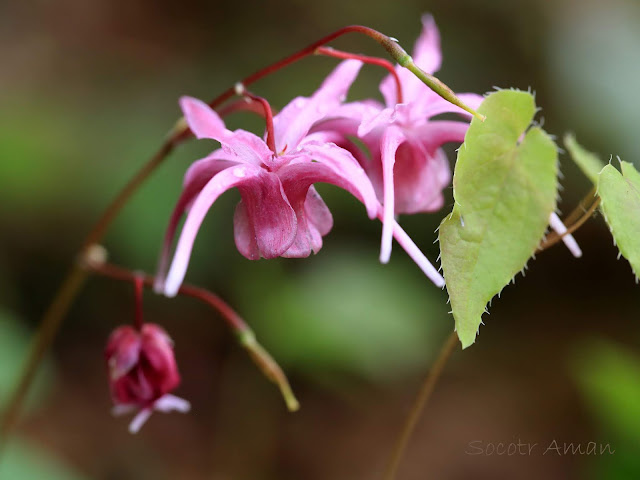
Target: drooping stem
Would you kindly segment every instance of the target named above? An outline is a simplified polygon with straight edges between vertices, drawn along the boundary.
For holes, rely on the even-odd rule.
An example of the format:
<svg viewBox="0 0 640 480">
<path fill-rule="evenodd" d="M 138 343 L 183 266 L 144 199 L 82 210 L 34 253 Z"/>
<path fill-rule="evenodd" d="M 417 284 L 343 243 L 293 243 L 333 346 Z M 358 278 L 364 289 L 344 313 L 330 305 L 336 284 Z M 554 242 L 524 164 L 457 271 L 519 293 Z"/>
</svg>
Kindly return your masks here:
<svg viewBox="0 0 640 480">
<path fill-rule="evenodd" d="M 383 478 L 385 480 L 393 480 L 407 445 L 412 435 L 424 409 L 430 398 L 447 362 L 454 350 L 455 346 L 459 343 L 456 332 L 452 332 L 447 338 L 440 351 L 420 390 L 406 419 L 401 432 L 395 444 Z"/>
<path fill-rule="evenodd" d="M 63 319 L 87 278 L 87 272 L 75 264 L 64 279 L 51 304 L 44 315 L 30 347 L 26 362 L 0 421 L 0 449 L 2 448 L 19 414 L 20 408 L 46 350 L 49 348 Z M 413 72 L 440 96 L 478 117 L 484 118 L 462 103 L 451 90 L 434 77 L 423 72 L 414 64 L 410 56 L 391 38 L 367 27 L 355 25 L 341 28 L 287 57 L 264 68 L 243 79 L 240 83 L 246 87 L 260 79 L 314 53 L 316 49 L 325 45 L 335 39 L 349 33 L 359 33 L 371 37 L 384 47 L 396 62 Z M 164 160 L 178 143 L 190 137 L 191 132 L 182 117 L 175 125 L 167 139 L 156 153 L 130 180 L 106 209 L 87 236 L 78 257 L 83 258 L 91 247 L 100 243 L 108 228 L 125 204 L 150 175 Z M 208 104 L 214 109 L 235 95 L 236 90 L 235 86 L 229 88 Z"/>
<path fill-rule="evenodd" d="M 397 96 L 396 94 L 397 103 L 403 103 L 403 95 L 402 88 L 399 76 L 393 64 L 386 60 L 381 58 L 346 52 L 329 47 L 319 47 L 315 53 L 321 55 L 344 59 L 354 59 L 359 60 L 366 64 L 379 66 L 386 69 L 390 74 L 394 80 L 396 86 Z"/>
<path fill-rule="evenodd" d="M 135 314 L 134 312 L 134 324 L 137 330 L 140 332 L 144 323 L 143 306 L 143 292 L 144 280 L 142 276 L 138 274 L 134 274 L 132 279 L 134 286 Z"/>
<path fill-rule="evenodd" d="M 173 149 L 175 145 L 188 136 L 189 132 L 185 125 L 179 121 L 159 150 L 143 166 L 125 186 L 103 213 L 87 236 L 80 251 L 78 261 L 72 265 L 71 269 L 63 281 L 42 319 L 29 348 L 26 360 L 15 387 L 8 399 L 5 409 L 0 420 L 0 454 L 4 447 L 11 431 L 20 414 L 20 409 L 23 403 L 44 355 L 53 341 L 63 319 L 86 281 L 88 274 L 79 264 L 85 257 L 89 256 L 92 249 L 102 238 L 117 215 L 130 198 Z"/>
<path fill-rule="evenodd" d="M 582 199 L 576 208 L 569 214 L 565 220 L 565 225 L 571 225 L 577 222 L 592 205 L 594 201 L 598 200 L 596 185 L 590 189 L 590 190 Z"/>
<path fill-rule="evenodd" d="M 299 404 L 292 391 L 286 376 L 280 367 L 266 350 L 258 343 L 252 330 L 235 310 L 217 295 L 203 288 L 187 284 L 183 284 L 178 291 L 178 294 L 194 298 L 206 304 L 218 312 L 236 337 L 241 346 L 246 349 L 252 359 L 266 377 L 278 386 L 289 410 L 294 411 L 299 410 Z M 92 273 L 116 280 L 127 282 L 134 282 L 136 289 L 145 286 L 152 289 L 156 278 L 150 275 L 137 272 L 133 272 L 121 267 L 103 262 L 86 262 L 85 267 Z"/>
<path fill-rule="evenodd" d="M 352 25 L 341 28 L 293 54 L 273 64 L 258 71 L 239 82 L 245 87 L 270 74 L 316 52 L 317 49 L 346 34 L 357 33 L 367 36 L 373 39 L 383 47 L 398 64 L 414 73 L 418 78 L 436 93 L 446 100 L 464 110 L 483 121 L 485 117 L 466 105 L 455 94 L 452 90 L 437 78 L 425 72 L 414 63 L 412 57 L 398 44 L 396 40 L 368 27 L 357 25 Z M 236 94 L 236 86 L 228 89 L 209 103 L 211 108 L 215 108 Z"/>
</svg>

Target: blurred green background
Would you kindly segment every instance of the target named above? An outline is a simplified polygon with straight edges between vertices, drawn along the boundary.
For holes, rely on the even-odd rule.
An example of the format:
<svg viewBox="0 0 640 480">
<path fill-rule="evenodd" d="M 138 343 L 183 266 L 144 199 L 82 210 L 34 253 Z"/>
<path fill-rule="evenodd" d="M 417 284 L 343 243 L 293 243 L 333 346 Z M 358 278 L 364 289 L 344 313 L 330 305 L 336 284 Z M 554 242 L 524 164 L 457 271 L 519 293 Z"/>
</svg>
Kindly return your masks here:
<svg viewBox="0 0 640 480">
<path fill-rule="evenodd" d="M 185 93 L 207 100 L 246 75 L 346 24 L 365 24 L 395 37 L 409 50 L 420 30 L 420 14 L 431 11 L 441 30 L 444 64 L 439 76 L 456 91 L 486 92 L 496 86 L 534 89 L 546 130 L 559 136 L 570 130 L 590 150 L 636 162 L 640 159 L 636 130 L 640 100 L 640 3 L 633 0 L 485 1 L 325 2 L 171 2 L 143 0 L 33 1 L 4 0 L 0 5 L 0 398 L 3 403 L 19 370 L 27 341 L 92 223 L 116 192 L 161 142 L 179 114 L 177 99 Z M 133 318 L 132 288 L 106 279 L 92 279 L 72 309 L 48 357 L 15 440 L 0 463 L 0 479 L 378 479 L 423 376 L 453 324 L 444 293 L 432 286 L 397 246 L 389 266 L 377 263 L 380 225 L 367 219 L 363 207 L 344 192 L 322 184 L 319 189 L 334 214 L 335 226 L 318 255 L 310 259 L 249 262 L 234 249 L 231 216 L 239 195 L 227 193 L 209 214 L 196 244 L 187 278 L 224 296 L 255 329 L 262 343 L 284 366 L 303 406 L 299 413 L 287 414 L 275 388 L 260 375 L 214 313 L 190 300 L 146 296 L 146 319 L 164 325 L 173 337 L 184 384 L 175 392 L 193 402 L 190 415 L 155 415 L 138 436 L 129 436 L 124 419 L 112 419 L 102 349 L 109 331 Z M 640 337 L 638 289 L 627 263 L 619 260 L 602 219 L 597 216 L 576 234 L 585 256 L 577 261 L 561 246 L 539 255 L 526 273 L 495 302 L 474 347 L 454 355 L 419 426 L 399 472 L 402 479 L 640 479 Z M 208 142 L 191 142 L 179 148 L 125 209 L 104 241 L 113 262 L 153 272 L 164 229 L 188 164 L 213 148 Z M 336 62 L 312 57 L 256 84 L 254 90 L 281 108 L 293 95 L 311 93 Z M 437 257 L 434 230 L 451 205 L 451 190 L 444 212 L 401 219 L 403 225 L 432 260 Z M 539 443 L 538 450 L 525 456 L 467 455 L 472 441 Z M 563 154 L 564 189 L 560 209 L 569 212 L 590 186 Z M 541 454 L 552 441 L 609 444 L 616 454 L 599 456 Z M 376 95 L 381 72 L 366 67 L 352 89 L 352 98 Z M 379 56 L 384 53 L 368 39 L 352 36 L 335 42 L 334 46 Z M 228 124 L 261 130 L 259 121 L 239 113 Z"/>
</svg>

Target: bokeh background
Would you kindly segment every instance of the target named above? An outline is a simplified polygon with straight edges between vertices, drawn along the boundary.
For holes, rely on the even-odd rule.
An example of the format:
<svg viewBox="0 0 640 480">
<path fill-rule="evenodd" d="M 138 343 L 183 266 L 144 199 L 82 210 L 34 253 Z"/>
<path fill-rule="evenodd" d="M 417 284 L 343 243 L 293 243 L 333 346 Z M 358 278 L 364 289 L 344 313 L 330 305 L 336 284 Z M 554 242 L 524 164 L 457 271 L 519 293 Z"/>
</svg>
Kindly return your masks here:
<svg viewBox="0 0 640 480">
<path fill-rule="evenodd" d="M 177 99 L 187 93 L 207 100 L 246 75 L 346 24 L 363 23 L 395 37 L 409 50 L 420 30 L 420 14 L 431 11 L 441 29 L 444 64 L 439 76 L 457 91 L 487 92 L 495 86 L 535 90 L 545 128 L 559 137 L 571 130 L 589 150 L 639 163 L 640 149 L 636 131 L 640 101 L 640 4 L 633 0 L 484 1 L 472 0 L 383 2 L 309 1 L 231 2 L 124 0 L 0 1 L 0 404 L 5 400 L 20 369 L 28 341 L 88 230 L 110 199 L 159 144 L 178 116 Z M 288 414 L 276 390 L 254 367 L 215 313 L 190 299 L 167 300 L 148 293 L 145 298 L 147 320 L 163 324 L 173 337 L 184 382 L 176 393 L 192 401 L 191 414 L 155 415 L 137 437 L 126 433 L 127 419 L 112 419 L 102 349 L 109 331 L 133 318 L 132 288 L 106 279 L 93 278 L 79 297 L 51 349 L 14 440 L 0 462 L 0 479 L 379 479 L 401 424 L 440 345 L 453 327 L 444 292 L 433 287 L 398 247 L 389 266 L 377 263 L 380 225 L 367 219 L 360 204 L 343 192 L 322 184 L 319 189 L 334 214 L 335 226 L 318 256 L 304 260 L 247 261 L 234 248 L 231 225 L 237 193 L 227 193 L 210 213 L 198 238 L 187 279 L 221 294 L 248 320 L 263 344 L 282 363 L 303 406 L 298 413 Z M 539 255 L 493 305 L 474 347 L 454 354 L 422 419 L 399 471 L 400 479 L 640 479 L 640 293 L 626 261 L 620 260 L 602 219 L 598 215 L 576 234 L 585 256 L 577 261 L 561 246 Z M 213 144 L 193 141 L 179 148 L 125 209 L 104 241 L 113 262 L 153 272 L 165 225 L 189 163 L 211 150 Z M 312 93 L 336 61 L 312 57 L 256 84 L 254 90 L 281 108 L 294 95 Z M 401 219 L 404 226 L 432 260 L 437 257 L 434 230 L 451 205 L 451 190 L 443 212 Z M 568 213 L 591 187 L 566 156 L 561 156 L 564 190 L 560 208 Z M 471 443 L 538 443 L 531 456 L 469 455 Z M 615 454 L 594 456 L 542 454 L 553 442 L 610 444 Z M 352 98 L 375 95 L 382 72 L 366 67 L 351 91 Z M 334 46 L 370 54 L 384 54 L 371 40 L 354 36 L 335 41 Z M 231 125 L 261 130 L 260 121 L 240 113 L 228 119 Z"/>
</svg>

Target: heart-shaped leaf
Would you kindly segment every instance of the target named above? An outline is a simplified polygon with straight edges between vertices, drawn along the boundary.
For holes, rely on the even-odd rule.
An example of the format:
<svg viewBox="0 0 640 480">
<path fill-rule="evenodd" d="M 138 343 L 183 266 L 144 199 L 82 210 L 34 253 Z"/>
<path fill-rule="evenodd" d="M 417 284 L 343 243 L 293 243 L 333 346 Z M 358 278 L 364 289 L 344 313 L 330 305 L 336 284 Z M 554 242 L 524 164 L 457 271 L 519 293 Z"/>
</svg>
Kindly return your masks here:
<svg viewBox="0 0 640 480">
<path fill-rule="evenodd" d="M 488 302 L 522 270 L 540 243 L 548 225 L 550 214 L 555 210 L 557 187 L 557 151 L 555 143 L 540 127 L 530 125 L 536 110 L 533 96 L 525 91 L 501 90 L 488 95 L 478 110 L 487 117 L 484 123 L 474 118 L 459 152 L 453 180 L 455 204 L 452 212 L 441 224 L 439 234 L 443 270 L 458 335 L 464 349 L 473 343 Z"/>
<path fill-rule="evenodd" d="M 605 166 L 599 174 L 598 193 L 601 199 L 601 210 L 609 227 L 620 252 L 630 263 L 636 278 L 640 275 L 640 174 L 631 163 L 621 161 L 622 174 L 611 164 Z"/>
</svg>

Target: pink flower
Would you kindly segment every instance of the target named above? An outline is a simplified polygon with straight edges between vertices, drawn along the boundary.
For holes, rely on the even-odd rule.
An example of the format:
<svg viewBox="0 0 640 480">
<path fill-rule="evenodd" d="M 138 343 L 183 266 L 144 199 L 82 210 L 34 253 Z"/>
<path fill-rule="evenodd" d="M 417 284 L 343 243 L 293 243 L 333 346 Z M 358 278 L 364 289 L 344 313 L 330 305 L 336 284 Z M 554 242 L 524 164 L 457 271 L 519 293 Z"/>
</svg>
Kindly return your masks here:
<svg viewBox="0 0 640 480">
<path fill-rule="evenodd" d="M 138 410 L 129 427 L 130 433 L 137 433 L 154 410 L 165 412 L 174 411 L 187 412 L 190 407 L 188 401 L 168 394 L 179 385 L 180 379 L 173 352 L 172 341 L 166 332 L 159 325 L 144 323 L 140 331 L 130 326 L 118 327 L 109 337 L 105 351 L 111 393 L 114 404 L 114 414 L 118 415 Z"/>
<path fill-rule="evenodd" d="M 385 100 L 385 105 L 370 100 L 345 104 L 333 113 L 338 118 L 316 125 L 316 131 L 334 131 L 342 136 L 342 142 L 336 136 L 333 140 L 353 152 L 367 173 L 384 207 L 384 213 L 381 261 L 388 261 L 391 250 L 391 220 L 395 214 L 409 214 L 435 211 L 443 206 L 442 190 L 451 183 L 451 175 L 448 160 L 440 147 L 447 142 L 461 143 L 469 126 L 467 122 L 444 120 L 430 120 L 433 116 L 451 112 L 469 116 L 466 112 L 448 102 L 431 90 L 409 71 L 399 66 L 395 69 L 399 76 L 403 98 L 402 103 L 398 103 L 397 87 L 393 77 L 389 75 L 380 83 L 380 90 Z M 439 33 L 432 17 L 425 14 L 422 19 L 423 30 L 415 45 L 413 55 L 414 63 L 431 75 L 440 68 L 442 58 Z M 352 146 L 348 148 L 348 136 L 358 136 L 369 149 L 372 158 L 367 158 Z M 458 94 L 459 98 L 472 108 L 477 109 L 483 98 L 475 94 Z"/>
<path fill-rule="evenodd" d="M 180 102 L 187 123 L 197 138 L 211 138 L 221 143 L 222 147 L 191 166 L 185 176 L 184 189 L 171 217 L 162 252 L 156 289 L 171 297 L 175 295 L 184 277 L 195 238 L 206 213 L 221 194 L 233 187 L 238 188 L 242 199 L 236 209 L 234 220 L 235 243 L 240 253 L 249 259 L 284 257 L 305 257 L 322 248 L 322 237 L 332 229 L 332 215 L 312 184 L 319 182 L 331 183 L 348 191 L 364 204 L 370 219 L 377 216 L 378 202 L 370 180 L 350 152 L 326 141 L 326 135 L 322 133 L 307 135 L 311 126 L 340 105 L 361 66 L 361 61 L 348 60 L 340 64 L 311 98 L 297 97 L 273 118 L 275 151 L 270 150 L 265 140 L 245 130 L 228 131 L 216 113 L 201 101 L 184 96 Z M 188 212 L 169 272 L 165 275 L 170 246 L 179 220 L 188 207 Z"/>
</svg>

